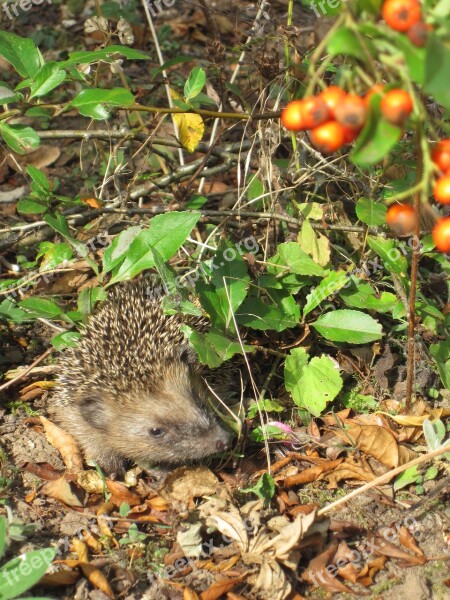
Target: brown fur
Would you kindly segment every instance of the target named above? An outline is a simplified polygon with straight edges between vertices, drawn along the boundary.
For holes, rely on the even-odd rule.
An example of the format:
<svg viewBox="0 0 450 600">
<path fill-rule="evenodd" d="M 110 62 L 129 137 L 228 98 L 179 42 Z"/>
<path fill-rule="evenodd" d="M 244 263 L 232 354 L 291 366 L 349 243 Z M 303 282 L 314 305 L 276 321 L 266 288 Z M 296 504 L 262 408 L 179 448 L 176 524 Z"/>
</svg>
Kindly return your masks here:
<svg viewBox="0 0 450 600">
<path fill-rule="evenodd" d="M 228 448 L 232 437 L 218 422 L 209 405 L 212 396 L 204 382 L 201 370 L 194 353 L 179 328 L 186 320 L 179 314 L 167 316 L 163 313 L 160 299 L 152 295 L 152 288 L 144 281 L 116 287 L 109 298 L 89 321 L 77 347 L 66 351 L 61 359 L 57 393 L 54 397 L 54 413 L 56 418 L 78 441 L 88 457 L 93 459 L 108 472 L 122 472 L 127 458 L 144 464 L 179 464 L 198 459 Z M 200 324 L 199 318 L 193 318 L 190 323 Z"/>
</svg>

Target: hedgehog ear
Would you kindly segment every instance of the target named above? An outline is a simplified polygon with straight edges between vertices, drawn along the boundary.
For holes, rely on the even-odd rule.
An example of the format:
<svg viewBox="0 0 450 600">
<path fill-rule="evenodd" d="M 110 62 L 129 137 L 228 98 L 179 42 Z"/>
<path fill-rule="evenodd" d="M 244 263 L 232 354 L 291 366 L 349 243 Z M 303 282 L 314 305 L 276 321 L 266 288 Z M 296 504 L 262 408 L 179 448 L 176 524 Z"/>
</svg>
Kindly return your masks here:
<svg viewBox="0 0 450 600">
<path fill-rule="evenodd" d="M 106 431 L 108 424 L 107 412 L 105 409 L 105 404 L 101 397 L 94 394 L 89 394 L 80 398 L 78 402 L 80 414 L 85 421 L 91 426 L 102 431 Z"/>
</svg>

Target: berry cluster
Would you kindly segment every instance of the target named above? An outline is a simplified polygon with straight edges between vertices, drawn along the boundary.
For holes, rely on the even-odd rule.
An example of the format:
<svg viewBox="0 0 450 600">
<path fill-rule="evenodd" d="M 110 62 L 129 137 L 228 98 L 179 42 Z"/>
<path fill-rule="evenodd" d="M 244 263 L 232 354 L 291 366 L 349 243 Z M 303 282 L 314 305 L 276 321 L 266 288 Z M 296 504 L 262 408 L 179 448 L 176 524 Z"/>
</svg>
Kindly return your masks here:
<svg viewBox="0 0 450 600">
<path fill-rule="evenodd" d="M 288 103 L 281 113 L 281 121 L 285 128 L 292 131 L 308 130 L 310 140 L 314 147 L 324 154 L 330 154 L 355 140 L 365 124 L 372 96 L 378 94 L 382 96 L 380 107 L 382 115 L 392 124 L 402 126 L 410 114 L 413 108 L 411 96 L 407 91 L 397 88 L 384 92 L 384 85 L 377 84 L 367 92 L 364 97 L 345 92 L 342 88 L 333 85 L 328 87 L 318 95 L 292 101 Z"/>
<path fill-rule="evenodd" d="M 438 141 L 432 149 L 431 156 L 432 160 L 440 174 L 433 187 L 433 194 L 436 200 L 442 204 L 450 204 L 450 138 Z M 388 209 L 386 221 L 391 228 L 400 235 L 406 235 L 414 230 L 417 218 L 413 207 L 408 204 L 395 204 Z M 432 231 L 433 240 L 438 251 L 446 253 L 450 252 L 450 217 L 439 218 Z"/>
<path fill-rule="evenodd" d="M 390 28 L 400 32 L 405 33 L 413 44 L 418 47 L 422 47 L 426 45 L 428 31 L 432 28 L 423 21 L 421 8 L 418 0 L 385 0 L 382 9 L 382 15 L 385 21 Z"/>
</svg>

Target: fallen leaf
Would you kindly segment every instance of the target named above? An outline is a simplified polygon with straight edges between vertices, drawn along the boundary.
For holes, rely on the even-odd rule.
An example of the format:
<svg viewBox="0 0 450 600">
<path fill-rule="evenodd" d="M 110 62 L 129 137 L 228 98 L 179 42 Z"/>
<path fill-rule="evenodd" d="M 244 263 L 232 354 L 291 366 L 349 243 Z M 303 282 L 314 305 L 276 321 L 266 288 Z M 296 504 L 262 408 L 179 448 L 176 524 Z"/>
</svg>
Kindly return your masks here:
<svg viewBox="0 0 450 600">
<path fill-rule="evenodd" d="M 83 505 L 73 490 L 73 485 L 63 476 L 58 479 L 53 481 L 49 481 L 42 486 L 40 491 L 45 495 L 60 501 L 69 506 L 81 508 Z"/>
<path fill-rule="evenodd" d="M 120 507 L 122 503 L 126 503 L 131 506 L 136 506 L 142 503 L 141 497 L 136 494 L 130 491 L 126 486 L 119 482 L 108 479 L 106 481 L 106 485 L 108 489 L 112 495 L 110 501 L 117 506 Z"/>
<path fill-rule="evenodd" d="M 59 451 L 69 472 L 75 472 L 83 469 L 83 460 L 75 440 L 74 438 L 45 417 L 41 416 L 40 420 L 44 427 L 45 434 L 49 443 Z"/>
</svg>

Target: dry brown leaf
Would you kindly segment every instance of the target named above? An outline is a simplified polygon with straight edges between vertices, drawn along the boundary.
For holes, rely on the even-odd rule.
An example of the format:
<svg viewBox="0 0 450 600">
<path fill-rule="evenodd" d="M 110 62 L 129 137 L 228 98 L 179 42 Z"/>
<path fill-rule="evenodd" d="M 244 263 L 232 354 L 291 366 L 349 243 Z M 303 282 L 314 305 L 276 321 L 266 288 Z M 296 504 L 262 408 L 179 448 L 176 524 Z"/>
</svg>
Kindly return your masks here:
<svg viewBox="0 0 450 600">
<path fill-rule="evenodd" d="M 199 465 L 194 467 L 184 467 L 177 469 L 169 474 L 164 481 L 164 487 L 159 492 L 163 499 L 170 503 L 176 501 L 185 503 L 196 497 L 209 496 L 216 493 L 219 482 L 217 478 L 206 466 Z"/>
<path fill-rule="evenodd" d="M 244 579 L 244 576 L 233 579 L 226 579 L 216 582 L 203 592 L 202 592 L 200 596 L 201 600 L 216 600 L 220 598 L 234 587 Z"/>
<path fill-rule="evenodd" d="M 77 555 L 79 561 L 82 562 L 89 562 L 89 558 L 87 545 L 82 541 L 78 538 L 73 538 L 72 541 L 72 546 L 73 550 Z"/>
<path fill-rule="evenodd" d="M 412 556 L 399 548 L 381 536 L 371 535 L 373 536 L 368 536 L 369 545 L 374 549 L 373 554 L 400 559 L 402 562 L 402 566 L 413 566 L 423 564 L 427 562 L 426 556 Z"/>
<path fill-rule="evenodd" d="M 47 482 L 42 486 L 40 491 L 45 495 L 51 497 L 60 501 L 67 505 L 81 508 L 83 505 L 75 493 L 74 493 L 72 484 L 63 476 L 56 480 Z"/>
<path fill-rule="evenodd" d="M 136 506 L 142 503 L 140 496 L 130 491 L 126 486 L 119 482 L 114 481 L 107 479 L 105 484 L 112 495 L 110 501 L 119 507 L 123 503 L 125 502 L 131 506 Z"/>
<path fill-rule="evenodd" d="M 343 459 L 336 459 L 338 460 L 322 462 L 322 464 L 306 469 L 300 473 L 296 475 L 285 478 L 282 482 L 284 487 L 291 487 L 295 485 L 298 485 L 312 482 L 317 480 L 322 473 L 330 471 L 334 469 L 341 463 Z"/>
<path fill-rule="evenodd" d="M 186 587 L 183 592 L 183 600 L 200 600 L 200 598 L 196 592 L 191 589 L 187 587 Z"/>
<path fill-rule="evenodd" d="M 114 600 L 115 596 L 106 578 L 101 571 L 92 565 L 88 563 L 80 563 L 79 564 L 85 576 L 93 586 L 100 590 L 110 598 Z"/>
<path fill-rule="evenodd" d="M 406 548 L 419 556 L 424 556 L 424 552 L 421 549 L 417 544 L 414 537 L 407 528 L 401 524 L 399 532 L 399 540 L 402 545 Z"/>
<path fill-rule="evenodd" d="M 337 549 L 337 541 L 333 540 L 329 546 L 319 555 L 310 561 L 308 567 L 302 575 L 303 580 L 315 586 L 324 588 L 328 592 L 344 592 L 355 595 L 355 592 L 336 577 L 337 569 L 335 566 L 335 556 Z M 330 570 L 330 566 L 335 568 Z"/>
<path fill-rule="evenodd" d="M 40 420 L 44 427 L 44 429 L 48 442 L 59 451 L 69 472 L 76 472 L 83 469 L 83 460 L 74 438 L 45 417 L 41 416 Z"/>
<path fill-rule="evenodd" d="M 44 586 L 65 586 L 74 585 L 80 578 L 80 574 L 78 571 L 70 570 L 61 570 L 55 573 L 45 574 L 39 581 L 39 585 Z"/>
<path fill-rule="evenodd" d="M 330 489 L 338 487 L 339 482 L 344 481 L 349 484 L 355 481 L 362 481 L 367 482 L 372 481 L 376 478 L 364 460 L 361 465 L 361 463 L 356 462 L 356 459 L 349 457 L 346 461 L 341 464 L 332 472 L 323 475 L 322 478 L 328 480 L 328 486 Z"/>
<path fill-rule="evenodd" d="M 393 468 L 399 466 L 399 447 L 396 439 L 393 434 L 383 427 L 372 425 L 366 425 L 362 426 L 350 420 L 346 422 L 348 426 L 345 431 L 339 430 L 335 431 L 336 435 L 348 443 L 351 439 L 351 443 L 355 445 L 363 452 L 375 458 L 388 467 Z"/>
<path fill-rule="evenodd" d="M 13 155 L 7 157 L 7 161 L 10 168 L 17 172 L 22 172 L 27 165 L 31 165 L 41 170 L 41 169 L 54 163 L 59 158 L 61 151 L 57 145 L 51 145 L 41 144 L 37 150 L 33 150 L 25 155 L 18 156 L 15 152 Z"/>
</svg>

